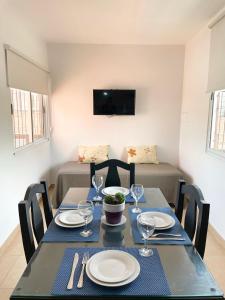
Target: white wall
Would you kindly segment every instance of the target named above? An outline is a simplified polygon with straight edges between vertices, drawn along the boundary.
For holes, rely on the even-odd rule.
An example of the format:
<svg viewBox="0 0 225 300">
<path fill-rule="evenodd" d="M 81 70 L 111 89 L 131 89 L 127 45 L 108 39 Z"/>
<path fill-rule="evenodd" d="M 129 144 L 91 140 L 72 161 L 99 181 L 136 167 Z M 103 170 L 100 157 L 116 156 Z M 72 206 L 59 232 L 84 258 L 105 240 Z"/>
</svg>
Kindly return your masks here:
<svg viewBox="0 0 225 300">
<path fill-rule="evenodd" d="M 10 95 L 9 90 L 6 85 L 5 62 L 3 44 L 6 43 L 17 49 L 32 59 L 47 67 L 47 56 L 45 44 L 35 36 L 33 32 L 29 31 L 29 26 L 27 25 L 9 10 L 5 1 L 1 1 L 0 14 L 0 102 L 0 189 L 1 187 L 0 200 L 1 213 L 0 222 L 0 246 L 10 233 L 18 223 L 18 210 L 17 205 L 19 201 L 23 199 L 27 186 L 32 183 L 37 182 L 42 178 L 48 178 L 48 172 L 50 164 L 49 143 L 44 143 L 39 145 L 17 153 L 14 157 L 13 152 L 13 139 L 12 124 L 10 112 Z"/>
<path fill-rule="evenodd" d="M 206 27 L 187 44 L 185 56 L 185 68 L 181 122 L 180 129 L 180 114 L 183 73 L 184 48 L 180 46 L 128 46 L 82 45 L 52 44 L 48 45 L 48 53 L 53 82 L 53 125 L 52 164 L 53 168 L 65 161 L 76 158 L 77 144 L 93 144 L 110 143 L 112 152 L 110 156 L 119 158 L 124 157 L 124 147 L 130 144 L 137 144 L 156 143 L 159 147 L 159 160 L 171 162 L 176 165 L 178 161 L 179 131 L 180 135 L 179 165 L 193 180 L 202 190 L 206 200 L 211 203 L 210 222 L 225 239 L 225 220 L 224 216 L 225 204 L 224 198 L 225 190 L 224 180 L 225 176 L 225 161 L 212 156 L 205 152 L 209 101 L 209 95 L 206 91 L 208 69 L 210 34 Z M 18 223 L 17 203 L 24 197 L 25 188 L 31 183 L 39 181 L 40 178 L 48 178 L 48 171 L 50 167 L 50 154 L 49 143 L 44 143 L 13 155 L 13 146 L 12 125 L 10 113 L 10 99 L 9 90 L 6 86 L 3 44 L 7 43 L 43 65 L 47 67 L 47 57 L 45 44 L 28 28 L 31 28 L 9 10 L 5 1 L 1 0 L 0 5 L 0 142 L 0 174 L 1 192 L 0 203 L 1 207 L 0 228 L 0 245 Z M 136 116 L 110 118 L 92 115 L 92 88 L 132 88 L 137 89 Z"/>
<path fill-rule="evenodd" d="M 180 141 L 179 162 L 181 169 L 189 175 L 197 185 L 201 188 L 205 198 L 211 204 L 210 221 L 221 236 L 225 239 L 225 220 L 224 216 L 225 206 L 225 186 L 224 182 L 225 174 L 225 159 L 221 159 L 206 153 L 207 124 L 208 118 L 210 93 L 206 93 L 208 76 L 208 71 L 210 44 L 210 32 L 208 28 L 205 28 L 200 32 L 186 45 L 185 58 L 183 97 L 181 120 Z"/>
<path fill-rule="evenodd" d="M 178 160 L 178 153 L 181 99 L 182 93 L 184 50 L 184 46 L 137 46 L 103 45 L 48 44 L 49 67 L 51 72 L 53 93 L 52 102 L 53 141 L 52 149 L 53 166 L 77 158 L 77 144 L 111 144 L 111 157 L 123 158 L 124 154 L 124 147 L 133 144 L 137 145 L 144 144 L 158 144 L 159 160 L 170 162 L 176 165 Z M 109 88 L 136 89 L 136 116 L 119 116 L 110 118 L 103 116 L 93 116 L 92 93 L 95 88 L 104 89 Z"/>
</svg>

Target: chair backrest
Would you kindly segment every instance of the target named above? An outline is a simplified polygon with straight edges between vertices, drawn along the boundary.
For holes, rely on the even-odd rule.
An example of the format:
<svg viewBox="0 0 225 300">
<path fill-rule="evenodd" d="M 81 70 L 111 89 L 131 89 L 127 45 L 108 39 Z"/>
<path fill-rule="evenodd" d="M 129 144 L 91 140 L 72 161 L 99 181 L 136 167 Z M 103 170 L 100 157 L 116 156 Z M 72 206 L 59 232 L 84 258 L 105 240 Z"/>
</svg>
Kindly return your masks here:
<svg viewBox="0 0 225 300">
<path fill-rule="evenodd" d="M 134 162 L 129 164 L 124 162 L 116 159 L 111 159 L 98 164 L 92 163 L 90 165 L 90 186 L 93 187 L 92 180 L 93 175 L 95 175 L 95 172 L 101 169 L 108 167 L 108 170 L 105 182 L 105 187 L 112 186 L 121 186 L 121 183 L 117 168 L 119 167 L 124 169 L 130 171 L 130 186 L 135 183 L 135 166 Z"/>
<path fill-rule="evenodd" d="M 33 234 L 38 245 L 44 234 L 44 225 L 41 211 L 37 197 L 37 194 L 41 194 L 44 211 L 45 219 L 46 226 L 48 227 L 53 217 L 51 206 L 49 200 L 46 182 L 43 181 L 39 184 L 33 184 L 28 187 L 25 194 L 24 200 L 18 203 L 20 224 L 23 243 L 24 250 L 27 264 L 35 251 L 35 243 Z"/>
<path fill-rule="evenodd" d="M 207 235 L 208 225 L 209 216 L 210 204 L 205 201 L 201 191 L 196 185 L 189 185 L 183 180 L 179 180 L 177 196 L 177 199 L 175 207 L 175 211 L 176 215 L 180 222 L 182 221 L 183 212 L 184 208 L 184 200 L 186 196 L 188 200 L 185 216 L 184 223 L 184 228 L 191 240 L 195 239 L 194 243 L 195 247 L 199 253 L 202 258 L 204 257 L 205 248 Z"/>
</svg>

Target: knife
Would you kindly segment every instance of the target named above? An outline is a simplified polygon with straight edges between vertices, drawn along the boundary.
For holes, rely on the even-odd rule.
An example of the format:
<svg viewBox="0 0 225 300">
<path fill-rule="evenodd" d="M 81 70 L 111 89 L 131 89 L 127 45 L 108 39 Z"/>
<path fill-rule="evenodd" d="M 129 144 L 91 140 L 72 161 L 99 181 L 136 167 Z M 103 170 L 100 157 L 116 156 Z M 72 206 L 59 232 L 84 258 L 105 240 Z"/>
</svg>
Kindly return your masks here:
<svg viewBox="0 0 225 300">
<path fill-rule="evenodd" d="M 71 271 L 70 277 L 67 285 L 67 289 L 71 290 L 73 288 L 74 276 L 77 264 L 78 264 L 79 258 L 79 254 L 77 253 L 75 253 L 72 266 Z"/>
<path fill-rule="evenodd" d="M 174 238 L 168 237 L 170 238 L 163 238 L 165 237 L 161 238 L 159 238 L 155 237 L 157 238 L 152 237 L 151 239 L 151 237 L 146 240 L 151 241 L 163 240 L 162 241 L 164 240 L 165 241 L 169 240 L 180 241 L 185 241 L 185 239 L 183 238 Z"/>
</svg>

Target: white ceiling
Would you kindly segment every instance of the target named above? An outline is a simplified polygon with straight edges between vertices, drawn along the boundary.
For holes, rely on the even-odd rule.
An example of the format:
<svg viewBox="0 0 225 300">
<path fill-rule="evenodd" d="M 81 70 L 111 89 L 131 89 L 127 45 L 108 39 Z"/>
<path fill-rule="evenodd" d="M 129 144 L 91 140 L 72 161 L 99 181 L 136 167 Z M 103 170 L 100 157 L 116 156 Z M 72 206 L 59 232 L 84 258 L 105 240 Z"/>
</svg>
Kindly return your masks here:
<svg viewBox="0 0 225 300">
<path fill-rule="evenodd" d="M 84 43 L 128 44 L 184 44 L 196 32 L 207 23 L 209 19 L 221 9 L 225 4 L 225 0 L 6 0 L 5 3 L 10 9 L 14 10 L 24 18 L 40 34 L 42 38 L 49 42 Z"/>
</svg>

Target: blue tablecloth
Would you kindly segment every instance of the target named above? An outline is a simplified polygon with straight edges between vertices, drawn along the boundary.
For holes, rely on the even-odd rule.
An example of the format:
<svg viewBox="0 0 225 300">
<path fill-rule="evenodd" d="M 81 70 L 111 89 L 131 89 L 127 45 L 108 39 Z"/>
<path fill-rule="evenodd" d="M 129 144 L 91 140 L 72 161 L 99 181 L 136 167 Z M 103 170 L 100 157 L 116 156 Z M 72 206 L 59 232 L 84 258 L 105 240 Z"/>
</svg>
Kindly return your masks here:
<svg viewBox="0 0 225 300">
<path fill-rule="evenodd" d="M 47 230 L 42 240 L 44 242 L 95 242 L 99 240 L 99 236 L 100 226 L 101 220 L 102 208 L 98 206 L 94 208 L 93 219 L 93 220 L 88 226 L 93 232 L 93 234 L 88 237 L 83 237 L 79 234 L 84 228 L 85 227 L 75 228 L 64 228 L 57 225 L 56 225 L 54 220 L 52 221 Z M 70 205 L 63 205 L 63 207 L 70 207 Z"/>
<path fill-rule="evenodd" d="M 171 295 L 170 289 L 163 269 L 157 249 L 153 249 L 154 254 L 150 257 L 143 257 L 139 255 L 137 248 L 120 248 L 118 249 L 129 253 L 137 259 L 140 265 L 141 269 L 140 273 L 136 280 L 129 284 L 121 287 L 103 287 L 92 282 L 85 273 L 84 280 L 84 287 L 80 289 L 76 288 L 81 268 L 81 263 L 84 252 L 89 251 L 90 256 L 105 249 L 106 248 L 67 248 L 64 253 L 64 255 L 54 282 L 51 294 L 57 296 L 94 296 L 98 297 L 111 296 L 144 296 L 164 296 Z M 73 257 L 77 251 L 79 254 L 79 264 L 75 272 L 74 286 L 72 290 L 67 290 L 66 287 L 69 279 Z"/>
<path fill-rule="evenodd" d="M 171 208 L 141 208 L 142 212 L 155 211 L 169 214 L 171 216 L 175 219 L 175 224 L 172 228 L 165 230 L 156 230 L 155 233 L 160 233 L 158 232 L 176 234 L 182 234 L 181 238 L 182 238 L 186 239 L 184 241 L 172 240 L 154 240 L 148 241 L 148 243 L 153 244 L 167 244 L 174 245 L 172 244 L 181 245 L 192 245 L 192 243 L 187 234 L 176 217 L 174 213 Z M 131 208 L 129 208 L 129 215 L 131 223 L 132 231 L 133 238 L 135 243 L 144 243 L 144 242 L 140 233 L 137 227 L 137 214 L 132 213 Z M 159 236 L 163 238 L 165 237 L 163 236 Z"/>
<path fill-rule="evenodd" d="M 87 200 L 93 200 L 93 199 L 96 195 L 96 190 L 94 188 L 90 188 L 88 193 Z M 129 195 L 126 196 L 126 203 L 134 203 L 135 201 L 130 192 Z M 142 203 L 146 202 L 145 201 L 144 195 L 143 195 L 138 202 Z M 104 197 L 104 196 L 100 191 L 100 195 L 103 199 Z M 101 199 L 100 201 L 102 201 Z"/>
</svg>

